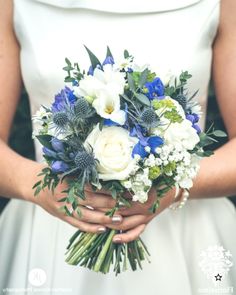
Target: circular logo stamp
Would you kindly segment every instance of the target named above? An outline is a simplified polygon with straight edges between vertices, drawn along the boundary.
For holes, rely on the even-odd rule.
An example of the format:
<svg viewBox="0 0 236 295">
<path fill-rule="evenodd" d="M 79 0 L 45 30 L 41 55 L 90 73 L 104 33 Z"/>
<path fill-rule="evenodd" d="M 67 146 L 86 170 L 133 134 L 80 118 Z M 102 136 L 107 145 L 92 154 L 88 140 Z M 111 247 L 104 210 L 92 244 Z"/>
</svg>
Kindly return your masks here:
<svg viewBox="0 0 236 295">
<path fill-rule="evenodd" d="M 40 287 L 41 286 L 46 282 L 46 273 L 43 269 L 37 268 L 33 268 L 35 269 L 31 269 L 28 275 L 28 280 L 32 286 Z"/>
</svg>

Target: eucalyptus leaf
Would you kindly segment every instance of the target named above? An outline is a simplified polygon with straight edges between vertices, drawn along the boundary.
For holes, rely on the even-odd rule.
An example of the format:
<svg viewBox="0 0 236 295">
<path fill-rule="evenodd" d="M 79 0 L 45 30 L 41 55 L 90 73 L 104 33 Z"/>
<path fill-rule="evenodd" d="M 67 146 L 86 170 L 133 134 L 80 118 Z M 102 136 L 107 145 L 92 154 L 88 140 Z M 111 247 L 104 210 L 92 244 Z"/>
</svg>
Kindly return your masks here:
<svg viewBox="0 0 236 295">
<path fill-rule="evenodd" d="M 227 137 L 227 135 L 224 131 L 220 130 L 215 130 L 212 132 L 214 136 L 219 137 Z"/>
<path fill-rule="evenodd" d="M 148 76 L 149 70 L 146 68 L 141 74 L 139 81 L 139 87 L 142 88 L 145 84 L 147 82 L 147 78 Z"/>
<path fill-rule="evenodd" d="M 135 96 L 138 100 L 140 102 L 144 105 L 146 106 L 150 106 L 151 102 L 150 104 L 150 101 L 144 94 L 140 93 L 135 93 Z"/>
<path fill-rule="evenodd" d="M 131 91 L 135 92 L 135 82 L 132 76 L 132 74 L 128 73 L 128 84 Z"/>
<path fill-rule="evenodd" d="M 128 51 L 126 50 L 124 50 L 124 58 L 126 59 L 130 57 L 128 56 L 130 56 Z"/>
</svg>

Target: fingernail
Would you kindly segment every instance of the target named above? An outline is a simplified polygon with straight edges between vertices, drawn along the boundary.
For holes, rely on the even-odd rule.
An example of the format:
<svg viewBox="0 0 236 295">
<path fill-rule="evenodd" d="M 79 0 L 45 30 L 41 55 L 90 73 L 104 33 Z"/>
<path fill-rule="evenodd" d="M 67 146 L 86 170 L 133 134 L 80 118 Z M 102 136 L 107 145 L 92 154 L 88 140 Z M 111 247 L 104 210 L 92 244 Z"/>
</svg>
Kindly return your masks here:
<svg viewBox="0 0 236 295">
<path fill-rule="evenodd" d="M 100 227 L 97 229 L 99 230 L 97 231 L 101 233 L 106 231 L 106 228 L 104 227 Z"/>
<path fill-rule="evenodd" d="M 113 242 L 117 243 L 121 243 L 121 241 L 122 241 L 120 237 L 114 237 Z"/>
<path fill-rule="evenodd" d="M 112 217 L 112 223 L 120 223 L 122 221 L 122 217 L 118 215 L 116 215 Z"/>
</svg>

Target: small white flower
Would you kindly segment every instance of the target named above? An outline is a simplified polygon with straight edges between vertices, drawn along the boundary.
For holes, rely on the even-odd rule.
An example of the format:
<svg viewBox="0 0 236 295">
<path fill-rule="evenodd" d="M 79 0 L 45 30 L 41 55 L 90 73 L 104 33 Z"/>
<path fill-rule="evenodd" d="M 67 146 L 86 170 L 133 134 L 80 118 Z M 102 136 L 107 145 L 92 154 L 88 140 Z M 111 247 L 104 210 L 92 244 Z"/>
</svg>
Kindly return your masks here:
<svg viewBox="0 0 236 295">
<path fill-rule="evenodd" d="M 144 148 L 147 153 L 150 153 L 151 149 L 149 146 L 145 146 L 145 148 Z"/>
</svg>

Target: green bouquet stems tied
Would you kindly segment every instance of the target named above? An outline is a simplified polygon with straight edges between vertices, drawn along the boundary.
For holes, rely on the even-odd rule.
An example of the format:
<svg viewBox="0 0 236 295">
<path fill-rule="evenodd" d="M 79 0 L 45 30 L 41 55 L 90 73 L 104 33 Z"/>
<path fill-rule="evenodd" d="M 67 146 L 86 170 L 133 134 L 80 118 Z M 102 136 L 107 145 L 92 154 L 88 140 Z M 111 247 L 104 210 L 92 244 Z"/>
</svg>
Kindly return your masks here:
<svg viewBox="0 0 236 295">
<path fill-rule="evenodd" d="M 70 217 L 75 213 L 81 216 L 81 211 L 79 206 L 80 200 L 86 198 L 85 188 L 88 184 L 95 192 L 104 189 L 110 192 L 112 197 L 115 201 L 116 205 L 104 214 L 112 217 L 121 205 L 129 207 L 135 202 L 145 203 L 149 197 L 150 188 L 156 188 L 156 198 L 149 209 L 151 213 L 155 213 L 159 206 L 161 198 L 165 197 L 166 193 L 174 187 L 188 190 L 192 187 L 194 178 L 197 174 L 200 160 L 213 154 L 206 147 L 216 141 L 216 137 L 226 136 L 223 132 L 212 127 L 207 132 L 203 132 L 198 124 L 201 114 L 200 107 L 195 98 L 197 92 L 189 94 L 188 81 L 191 77 L 188 71 L 181 72 L 177 77 L 172 76 L 164 83 L 159 75 L 146 66 L 140 66 L 135 64 L 133 56 L 125 49 L 123 57 L 119 57 L 120 62 L 116 62 L 109 48 L 103 63 L 85 46 L 92 65 L 86 70 L 81 70 L 78 63 L 73 63 L 66 58 L 66 65 L 63 69 L 67 74 L 65 80 L 66 86 L 58 93 L 50 106 L 42 106 L 32 118 L 37 122 L 39 127 L 34 135 L 42 145 L 43 155 L 47 165 L 40 174 L 40 179 L 34 186 L 35 196 L 40 195 L 41 190 L 48 189 L 54 192 L 55 188 L 63 181 L 67 181 L 67 189 L 62 193 L 66 196 L 61 199 L 61 210 Z M 117 274 L 130 268 L 134 271 L 142 266 L 143 261 L 149 261 L 150 254 L 141 238 L 127 243 L 114 243 L 112 239 L 120 230 L 108 229 L 101 233 L 90 233 L 77 230 L 70 240 L 66 252 L 66 262 L 72 265 L 79 265 L 105 274 L 112 270 Z M 131 197 L 127 198 L 128 193 Z"/>
</svg>

